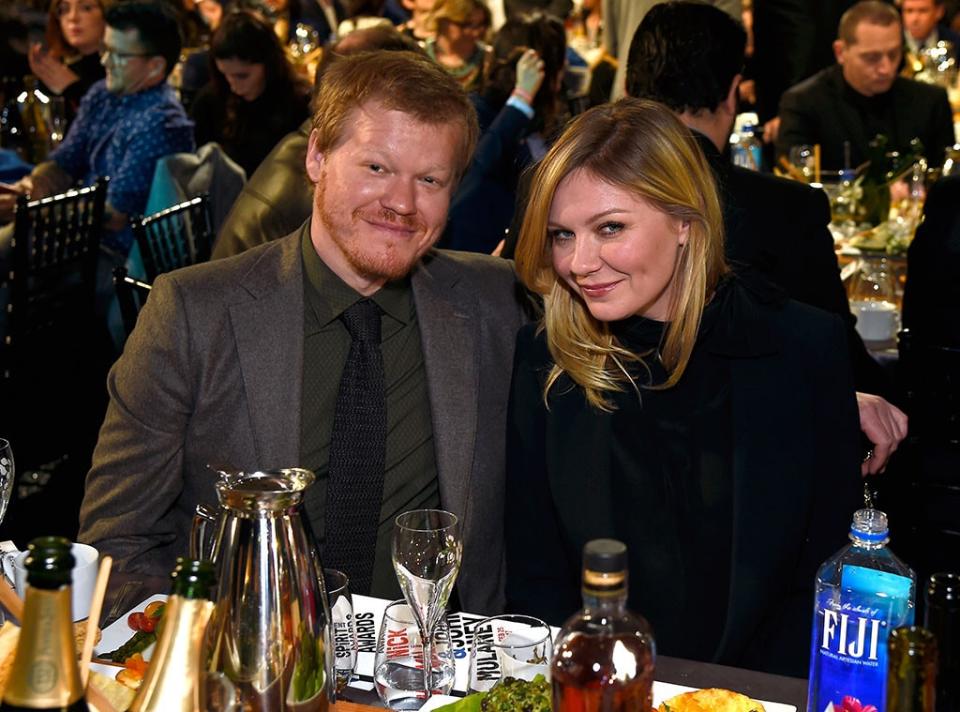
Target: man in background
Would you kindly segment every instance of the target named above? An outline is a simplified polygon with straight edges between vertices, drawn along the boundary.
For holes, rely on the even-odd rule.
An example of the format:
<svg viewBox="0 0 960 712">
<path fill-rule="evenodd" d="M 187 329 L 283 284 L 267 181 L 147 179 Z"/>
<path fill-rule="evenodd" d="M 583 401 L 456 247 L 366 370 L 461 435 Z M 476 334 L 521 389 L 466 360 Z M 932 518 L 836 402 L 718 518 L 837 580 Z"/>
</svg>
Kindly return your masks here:
<svg viewBox="0 0 960 712">
<path fill-rule="evenodd" d="M 790 89 L 783 95 L 780 105 L 780 126 L 776 146 L 778 156 L 787 156 L 793 146 L 820 144 L 823 168 L 834 170 L 857 167 L 871 156 L 870 144 L 878 136 L 886 137 L 886 151 L 898 151 L 903 155 L 912 152 L 911 141 L 919 139 L 928 162 L 933 166 L 942 165 L 945 148 L 954 144 L 952 113 L 944 89 L 897 76 L 903 54 L 903 38 L 900 17 L 894 7 L 878 0 L 864 0 L 851 7 L 841 18 L 834 50 L 837 62 Z"/>
</svg>

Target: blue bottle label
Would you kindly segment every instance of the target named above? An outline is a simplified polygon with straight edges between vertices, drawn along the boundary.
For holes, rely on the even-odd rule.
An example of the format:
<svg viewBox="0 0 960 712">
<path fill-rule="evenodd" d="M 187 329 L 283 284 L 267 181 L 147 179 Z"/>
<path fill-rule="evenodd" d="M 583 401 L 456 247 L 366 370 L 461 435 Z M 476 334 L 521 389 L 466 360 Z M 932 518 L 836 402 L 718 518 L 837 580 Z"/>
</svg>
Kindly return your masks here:
<svg viewBox="0 0 960 712">
<path fill-rule="evenodd" d="M 817 712 L 884 712 L 887 668 L 887 640 L 891 629 L 912 623 L 913 611 L 910 602 L 912 582 L 910 578 L 868 568 L 847 565 L 843 567 L 839 589 L 827 588 L 817 593 L 811 660 L 816 669 L 811 670 L 810 710 Z"/>
</svg>

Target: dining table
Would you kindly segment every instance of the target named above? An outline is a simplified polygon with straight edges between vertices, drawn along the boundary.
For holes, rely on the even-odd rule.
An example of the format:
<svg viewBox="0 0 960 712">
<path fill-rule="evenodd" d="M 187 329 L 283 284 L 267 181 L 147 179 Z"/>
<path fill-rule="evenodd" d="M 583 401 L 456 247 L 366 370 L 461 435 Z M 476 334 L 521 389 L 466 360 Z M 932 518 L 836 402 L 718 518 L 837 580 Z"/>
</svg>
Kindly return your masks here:
<svg viewBox="0 0 960 712">
<path fill-rule="evenodd" d="M 758 700 L 773 701 L 794 706 L 800 712 L 806 711 L 807 683 L 805 679 L 788 677 L 721 665 L 660 655 L 656 659 L 656 677 L 658 681 L 695 688 L 716 687 L 731 689 Z M 102 627 L 121 617 L 150 595 L 169 592 L 169 579 L 133 573 L 113 573 L 103 606 Z M 333 708 L 334 712 L 371 712 L 385 708 L 374 690 L 347 687 Z"/>
</svg>

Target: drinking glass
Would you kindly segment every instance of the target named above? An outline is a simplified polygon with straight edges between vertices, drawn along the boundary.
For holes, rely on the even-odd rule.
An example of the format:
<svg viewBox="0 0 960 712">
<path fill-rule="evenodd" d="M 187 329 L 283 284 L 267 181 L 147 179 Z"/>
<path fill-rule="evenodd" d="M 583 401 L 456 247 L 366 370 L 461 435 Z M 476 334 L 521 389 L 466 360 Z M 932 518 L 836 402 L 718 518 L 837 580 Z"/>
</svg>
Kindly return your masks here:
<svg viewBox="0 0 960 712">
<path fill-rule="evenodd" d="M 378 637 L 374 666 L 374 677 L 376 689 L 382 701 L 392 710 L 419 710 L 432 694 L 447 694 L 454 684 L 455 667 L 447 622 L 442 618 L 435 623 L 430 646 L 431 658 L 425 658 L 422 651 L 427 647 L 423 645 L 420 624 L 411 606 L 401 599 L 390 603 L 385 609 Z M 425 687 L 427 676 L 424 672 L 428 667 L 423 664 L 425 659 L 433 661 L 429 668 L 430 687 Z"/>
<path fill-rule="evenodd" d="M 353 613 L 352 597 L 349 588 L 349 580 L 346 574 L 338 570 L 325 568 L 324 577 L 333 630 L 335 661 L 335 689 L 338 696 L 349 682 L 356 667 L 358 650 L 358 644 Z"/>
<path fill-rule="evenodd" d="M 0 437 L 0 524 L 3 521 L 11 496 L 14 484 L 15 474 L 15 468 L 13 454 L 9 441 Z"/>
<path fill-rule="evenodd" d="M 531 681 L 539 674 L 548 679 L 553 649 L 552 633 L 548 625 L 540 619 L 523 615 L 502 615 L 481 620 L 475 625 L 470 654 L 469 679 L 469 692 L 487 691 L 507 677 Z"/>
<path fill-rule="evenodd" d="M 789 162 L 799 169 L 808 182 L 814 180 L 815 168 L 815 155 L 813 146 L 809 145 L 795 145 L 790 148 L 788 158 Z"/>
<path fill-rule="evenodd" d="M 458 518 L 453 514 L 444 510 L 422 509 L 403 513 L 396 518 L 392 546 L 392 559 L 401 589 L 419 625 L 423 660 L 433 660 L 432 646 L 435 626 L 442 617 L 460 567 L 462 555 L 462 544 Z M 428 698 L 437 685 L 435 681 L 430 680 L 431 666 L 423 666 L 423 687 Z"/>
</svg>

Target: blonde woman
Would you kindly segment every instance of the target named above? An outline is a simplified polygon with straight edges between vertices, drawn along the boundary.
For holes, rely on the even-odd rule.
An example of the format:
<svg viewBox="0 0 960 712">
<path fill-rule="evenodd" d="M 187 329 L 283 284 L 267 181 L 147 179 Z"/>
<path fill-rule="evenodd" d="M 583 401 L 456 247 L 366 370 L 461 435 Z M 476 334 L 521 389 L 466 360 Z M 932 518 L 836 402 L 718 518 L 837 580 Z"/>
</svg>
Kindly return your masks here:
<svg viewBox="0 0 960 712">
<path fill-rule="evenodd" d="M 858 417 L 840 318 L 785 299 L 768 286 L 732 274 L 724 259 L 721 212 L 710 168 L 690 132 L 665 108 L 652 102 L 627 100 L 591 109 L 571 123 L 537 168 L 517 250 L 517 269 L 524 283 L 543 297 L 546 311 L 540 324 L 523 329 L 518 338 L 509 420 L 506 513 L 508 608 L 559 623 L 579 607 L 580 555 L 584 542 L 597 537 L 618 537 L 630 547 L 630 606 L 650 619 L 663 654 L 804 675 L 811 623 L 812 584 L 817 564 L 841 545 L 859 492 Z"/>
</svg>

